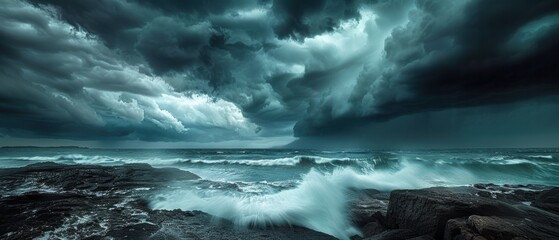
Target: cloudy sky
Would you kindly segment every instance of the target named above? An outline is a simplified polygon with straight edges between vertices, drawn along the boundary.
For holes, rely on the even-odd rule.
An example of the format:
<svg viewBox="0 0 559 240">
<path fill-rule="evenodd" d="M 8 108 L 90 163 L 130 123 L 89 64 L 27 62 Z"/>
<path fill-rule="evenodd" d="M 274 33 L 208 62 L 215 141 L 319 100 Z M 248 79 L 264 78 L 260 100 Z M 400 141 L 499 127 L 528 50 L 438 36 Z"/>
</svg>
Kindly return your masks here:
<svg viewBox="0 0 559 240">
<path fill-rule="evenodd" d="M 499 0 L 493 1 L 471 0 L 442 1 L 426 0 L 229 0 L 151 1 L 129 0 L 4 0 L 0 9 L 0 145 L 63 145 L 189 147 L 270 147 L 291 143 L 294 147 L 323 142 L 356 142 L 378 145 L 382 143 L 443 141 L 514 144 L 529 146 L 549 145 L 559 142 L 559 0 Z"/>
</svg>

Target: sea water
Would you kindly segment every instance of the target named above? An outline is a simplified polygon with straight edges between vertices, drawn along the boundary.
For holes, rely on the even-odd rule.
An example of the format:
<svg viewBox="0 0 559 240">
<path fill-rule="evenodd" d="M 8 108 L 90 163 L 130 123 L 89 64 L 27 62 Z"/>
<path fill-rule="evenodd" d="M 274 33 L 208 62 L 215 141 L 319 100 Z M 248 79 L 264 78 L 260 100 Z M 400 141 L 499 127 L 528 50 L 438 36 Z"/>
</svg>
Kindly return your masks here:
<svg viewBox="0 0 559 240">
<path fill-rule="evenodd" d="M 99 149 L 63 148 L 0 148 L 0 168 L 19 167 L 38 162 L 53 162 L 65 164 L 90 164 L 110 166 L 132 163 L 146 163 L 156 167 L 173 167 L 192 172 L 203 178 L 189 183 L 171 184 L 171 188 L 150 197 L 151 207 L 158 209 L 200 210 L 230 220 L 240 226 L 298 225 L 323 232 L 343 239 L 358 233 L 352 225 L 347 212 L 348 190 L 375 189 L 383 191 L 420 188 L 435 186 L 460 186 L 478 183 L 559 185 L 559 149 L 496 149 L 389 151 L 367 150 L 328 150 L 258 149 Z"/>
</svg>

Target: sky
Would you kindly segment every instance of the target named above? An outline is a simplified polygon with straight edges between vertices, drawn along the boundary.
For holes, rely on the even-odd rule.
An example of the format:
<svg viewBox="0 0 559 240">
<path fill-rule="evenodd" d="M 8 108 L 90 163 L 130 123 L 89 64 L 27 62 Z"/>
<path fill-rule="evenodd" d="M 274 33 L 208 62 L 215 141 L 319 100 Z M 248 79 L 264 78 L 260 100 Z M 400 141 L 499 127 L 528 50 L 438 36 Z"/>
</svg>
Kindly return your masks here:
<svg viewBox="0 0 559 240">
<path fill-rule="evenodd" d="M 129 0 L 68 1 L 62 0 L 4 0 L 0 8 L 0 145 L 69 145 L 113 147 L 273 147 L 286 145 L 294 147 L 339 146 L 471 146 L 488 147 L 511 146 L 557 146 L 559 141 L 559 0 L 510 0 L 504 1 L 461 0 L 449 1 L 421 0 L 231 0 L 151 1 Z"/>
</svg>

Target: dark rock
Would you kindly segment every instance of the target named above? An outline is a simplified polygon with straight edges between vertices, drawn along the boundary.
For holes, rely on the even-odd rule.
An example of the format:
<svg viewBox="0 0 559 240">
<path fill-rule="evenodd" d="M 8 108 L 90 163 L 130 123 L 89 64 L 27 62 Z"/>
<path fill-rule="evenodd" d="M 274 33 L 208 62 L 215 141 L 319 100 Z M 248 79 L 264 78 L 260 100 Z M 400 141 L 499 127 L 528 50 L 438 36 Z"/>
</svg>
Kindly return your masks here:
<svg viewBox="0 0 559 240">
<path fill-rule="evenodd" d="M 377 190 L 371 189 L 367 189 L 354 192 L 354 196 L 349 204 L 349 210 L 351 214 L 353 222 L 358 226 L 363 227 L 368 223 L 376 220 L 380 216 L 385 215 L 387 210 L 388 206 L 389 193 L 381 192 Z M 372 215 L 377 214 L 376 217 Z"/>
<path fill-rule="evenodd" d="M 408 239 L 416 237 L 419 235 L 416 231 L 408 229 L 391 229 L 393 230 L 388 230 L 381 233 L 364 239 L 368 240 L 397 240 Z"/>
<path fill-rule="evenodd" d="M 130 164 L 119 166 L 77 165 L 68 165 L 52 163 L 39 163 L 20 168 L 15 168 L 0 172 L 0 184 L 16 188 L 25 183 L 31 182 L 37 185 L 51 186 L 65 190 L 103 191 L 119 189 L 130 189 L 140 187 L 154 187 L 172 181 L 181 181 L 199 179 L 199 176 L 192 173 L 174 168 L 154 168 L 147 164 Z"/>
<path fill-rule="evenodd" d="M 178 210 L 170 211 L 165 211 L 157 210 L 150 214 L 150 221 L 161 227 L 158 231 L 153 234 L 149 239 L 236 239 L 240 240 L 249 239 L 253 240 L 272 239 L 315 239 L 334 240 L 334 237 L 307 229 L 298 227 L 276 227 L 272 229 L 240 229 L 234 226 L 231 222 L 217 218 L 205 213 L 197 211 L 190 212 L 186 212 Z"/>
<path fill-rule="evenodd" d="M 552 211 L 558 214 L 559 214 L 559 187 L 556 187 L 551 189 L 542 191 L 543 192 L 539 193 L 533 203 L 533 206 L 550 211 Z"/>
<path fill-rule="evenodd" d="M 458 219 L 452 219 L 448 220 L 445 228 L 444 239 L 447 240 L 462 240 L 466 239 L 471 240 L 487 240 L 481 236 L 468 226 L 466 218 L 460 218 Z"/>
<path fill-rule="evenodd" d="M 385 213 L 388 205 L 388 201 L 375 200 L 371 200 L 366 203 L 355 204 L 351 206 L 350 211 L 352 215 L 353 222 L 358 226 L 363 226 L 369 222 L 378 220 L 381 216 L 384 220 L 381 211 Z"/>
<path fill-rule="evenodd" d="M 480 189 L 495 189 L 493 188 L 497 187 L 497 185 L 492 183 L 482 184 L 484 183 L 476 183 L 478 184 L 474 184 L 473 187 Z"/>
<path fill-rule="evenodd" d="M 82 195 L 71 193 L 43 193 L 31 192 L 22 195 L 0 198 L 0 238 L 8 237 L 12 239 L 27 239 L 40 236 L 42 233 L 53 230 L 64 223 L 65 219 L 71 215 L 73 211 L 80 211 L 92 204 L 91 199 Z"/>
<path fill-rule="evenodd" d="M 158 189 L 165 188 L 170 182 L 187 181 L 200 178 L 192 173 L 170 168 L 157 169 L 145 164 L 134 164 L 111 167 L 84 165 L 65 165 L 50 163 L 42 163 L 6 170 L 0 170 L 0 239 L 32 239 L 36 238 L 57 239 L 179 239 L 336 239 L 331 236 L 304 228 L 294 227 L 276 227 L 272 229 L 239 229 L 226 220 L 213 217 L 205 213 L 176 210 L 172 211 L 154 210 L 150 209 L 146 197 Z M 136 188 L 150 189 L 136 192 Z"/>
<path fill-rule="evenodd" d="M 473 187 L 479 190 L 475 193 L 481 197 L 490 198 L 501 200 L 508 202 L 530 202 L 534 201 L 537 195 L 543 190 L 548 189 L 548 187 L 540 185 L 512 185 L 504 184 L 506 185 L 484 184 L 474 184 Z"/>
<path fill-rule="evenodd" d="M 20 168 L 0 170 L 0 239 L 66 238 L 73 239 L 253 239 L 335 239 L 330 236 L 300 227 L 275 227 L 271 229 L 240 229 L 230 222 L 198 211 L 167 211 L 150 209 L 147 198 L 172 183 L 189 184 L 194 183 L 211 184 L 215 183 L 202 181 L 190 181 L 200 178 L 192 173 L 171 168 L 157 169 L 145 164 L 135 164 L 111 167 L 84 165 L 65 165 L 50 163 L 42 163 Z M 389 195 L 375 190 L 355 191 L 355 200 L 349 206 L 355 222 L 362 227 L 365 239 L 459 239 L 478 240 L 501 239 L 559 239 L 559 215 L 547 211 L 557 211 L 559 188 L 549 189 L 543 186 L 531 185 L 506 185 L 484 184 L 471 187 L 447 188 L 434 188 L 415 190 L 395 190 Z M 233 184 L 224 183 L 216 185 L 220 188 L 234 189 L 239 187 Z M 520 203 L 533 200 L 533 207 Z"/>
<path fill-rule="evenodd" d="M 479 196 L 487 198 L 492 198 L 493 196 L 491 192 L 489 191 L 478 191 L 476 194 Z"/>
<path fill-rule="evenodd" d="M 528 206 L 520 204 L 515 206 L 520 213 L 518 216 L 487 216 L 473 215 L 466 218 L 452 219 L 447 221 L 444 235 L 444 239 L 536 239 L 558 239 L 559 235 L 559 217 L 552 213 L 547 212 Z"/>
<path fill-rule="evenodd" d="M 408 240 L 435 240 L 432 236 L 428 235 L 423 235 L 421 236 L 415 237 L 407 239 Z"/>
<path fill-rule="evenodd" d="M 506 203 L 476 196 L 470 188 L 447 188 L 439 187 L 418 190 L 396 190 L 391 193 L 390 201 L 387 214 L 388 223 L 391 228 L 397 228 L 412 229 L 421 235 L 427 234 L 439 239 L 444 236 L 445 227 L 448 220 L 455 218 L 465 217 L 476 214 L 485 215 L 520 215 L 520 211 Z"/>
<path fill-rule="evenodd" d="M 118 239 L 149 239 L 154 233 L 160 229 L 160 227 L 154 224 L 148 223 L 139 223 L 141 224 L 129 225 L 124 226 L 108 231 L 106 235 L 108 237 L 112 237 Z"/>
<path fill-rule="evenodd" d="M 369 217 L 370 221 L 367 223 L 361 228 L 363 237 L 354 236 L 354 239 L 361 239 L 375 235 L 383 232 L 387 230 L 388 230 L 386 220 L 384 216 L 379 212 L 378 211 Z"/>
<path fill-rule="evenodd" d="M 493 240 L 510 239 L 518 240 L 525 239 L 557 239 L 559 236 L 558 221 L 557 216 L 548 215 L 545 213 L 537 212 L 527 212 L 524 217 L 509 217 L 483 216 L 473 215 L 467 218 L 455 219 L 450 219 L 447 223 L 444 239 L 452 240 L 465 239 Z"/>
<path fill-rule="evenodd" d="M 385 226 L 384 226 L 378 222 L 374 221 L 376 222 L 371 222 L 367 224 L 363 227 L 363 236 L 367 237 L 375 235 L 387 230 Z"/>
<path fill-rule="evenodd" d="M 487 239 L 529 239 L 521 229 L 523 228 L 522 223 L 518 221 L 508 221 L 502 218 L 491 216 L 481 216 L 473 215 L 468 218 L 467 222 L 470 227 L 474 229 L 479 234 Z"/>
</svg>

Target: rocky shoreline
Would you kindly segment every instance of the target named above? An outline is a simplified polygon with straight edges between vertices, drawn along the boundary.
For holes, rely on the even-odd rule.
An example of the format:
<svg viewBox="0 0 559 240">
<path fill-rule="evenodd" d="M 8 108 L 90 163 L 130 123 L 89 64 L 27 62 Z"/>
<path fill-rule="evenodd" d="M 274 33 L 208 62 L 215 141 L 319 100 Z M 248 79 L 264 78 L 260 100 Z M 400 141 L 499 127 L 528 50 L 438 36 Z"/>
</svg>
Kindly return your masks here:
<svg viewBox="0 0 559 240">
<path fill-rule="evenodd" d="M 493 239 L 559 239 L 559 215 L 557 210 L 559 206 L 559 189 L 533 185 L 523 186 L 518 185 L 514 186 L 507 185 L 501 186 L 490 184 L 475 184 L 474 186 L 449 188 L 441 187 L 413 190 L 395 190 L 390 193 L 389 203 L 385 214 L 379 211 L 370 216 L 367 223 L 361 225 L 365 237 L 354 237 L 354 239 L 422 239 L 476 240 Z"/>
<path fill-rule="evenodd" d="M 331 236 L 304 228 L 286 226 L 263 229 L 240 229 L 227 220 L 217 218 L 199 211 L 161 210 L 151 210 L 146 197 L 168 186 L 169 182 L 179 183 L 200 179 L 195 174 L 172 168 L 153 168 L 147 164 L 133 164 L 111 167 L 91 165 L 64 165 L 52 163 L 40 163 L 18 168 L 0 170 L 0 239 L 55 239 L 59 238 L 82 239 L 308 239 L 336 239 Z M 559 188 L 535 185 L 509 185 L 477 184 L 472 186 L 449 188 L 441 187 L 413 190 L 396 190 L 389 193 L 372 190 L 361 190 L 352 192 L 355 196 L 349 204 L 354 223 L 361 228 L 363 235 L 351 239 L 555 239 L 559 238 Z"/>
</svg>

